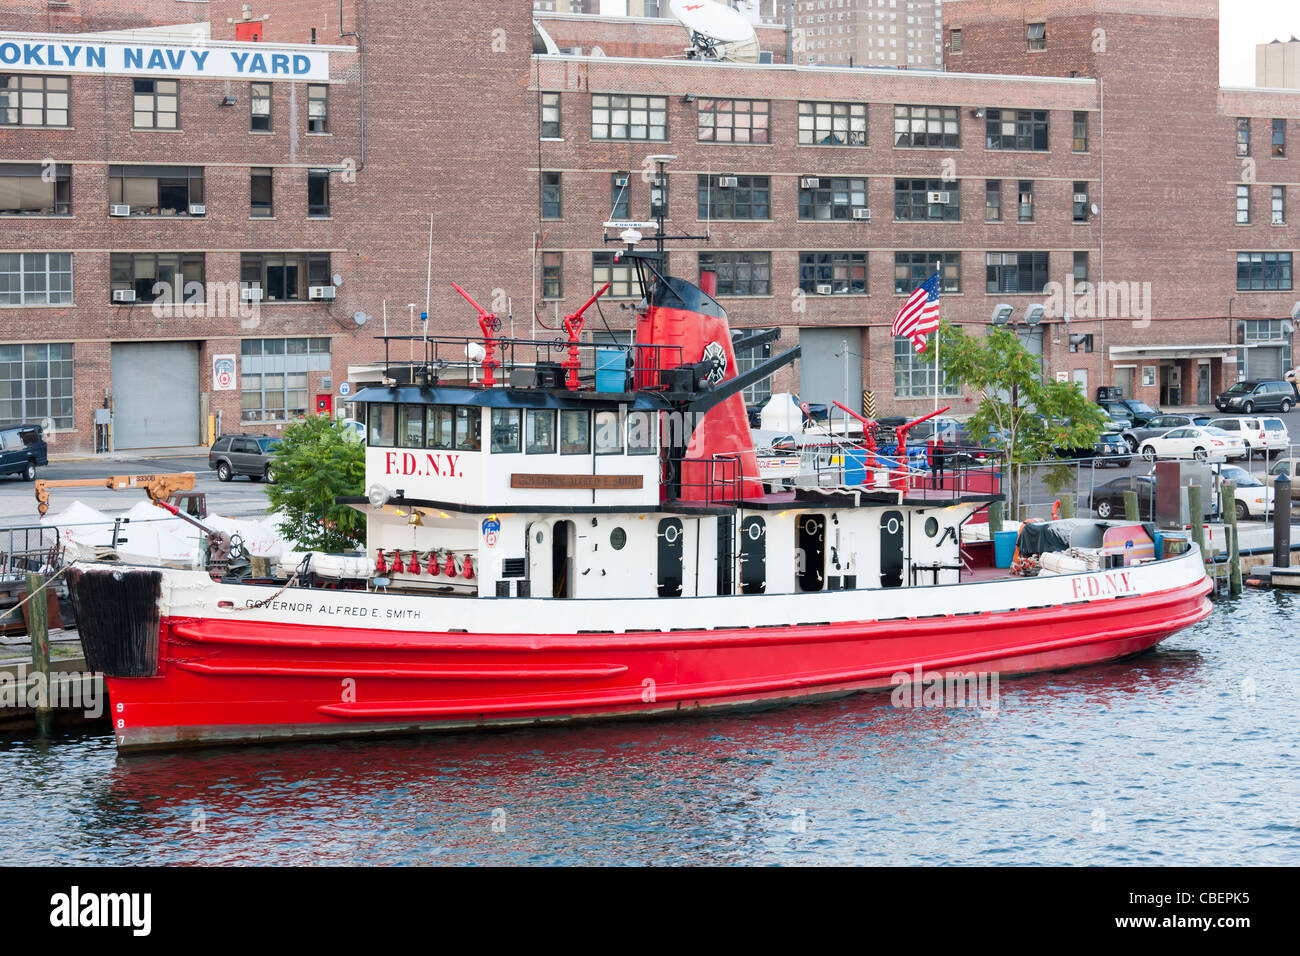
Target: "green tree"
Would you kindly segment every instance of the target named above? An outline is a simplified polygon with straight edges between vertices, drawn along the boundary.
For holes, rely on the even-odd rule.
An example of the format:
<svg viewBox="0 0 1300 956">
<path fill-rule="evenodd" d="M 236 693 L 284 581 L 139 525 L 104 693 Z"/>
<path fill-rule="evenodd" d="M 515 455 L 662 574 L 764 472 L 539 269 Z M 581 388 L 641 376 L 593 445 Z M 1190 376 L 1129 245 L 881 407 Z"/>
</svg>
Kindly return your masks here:
<svg viewBox="0 0 1300 956">
<path fill-rule="evenodd" d="M 1040 357 L 1030 352 L 1012 329 L 992 328 L 979 337 L 943 321 L 939 330 L 940 346 L 923 353 L 924 360 L 933 362 L 936 351 L 947 382 L 960 385 L 980 402 L 967 427 L 974 440 L 1003 447 L 1010 472 L 1011 515 L 1018 516 L 1025 465 L 1031 462 L 1060 461 L 1045 474 L 1045 482 L 1058 494 L 1072 476 L 1072 467 L 1063 460 L 1058 449 L 1091 448 L 1105 427 L 1105 416 L 1074 382 L 1043 381 Z"/>
<path fill-rule="evenodd" d="M 272 510 L 279 516 L 278 529 L 285 536 L 297 542 L 300 549 L 333 552 L 349 550 L 361 545 L 365 528 L 365 517 L 353 507 L 334 503 L 338 497 L 363 495 L 365 474 L 364 447 L 350 432 L 328 417 L 312 416 L 285 426 L 274 460 L 275 483 L 267 488 Z"/>
</svg>

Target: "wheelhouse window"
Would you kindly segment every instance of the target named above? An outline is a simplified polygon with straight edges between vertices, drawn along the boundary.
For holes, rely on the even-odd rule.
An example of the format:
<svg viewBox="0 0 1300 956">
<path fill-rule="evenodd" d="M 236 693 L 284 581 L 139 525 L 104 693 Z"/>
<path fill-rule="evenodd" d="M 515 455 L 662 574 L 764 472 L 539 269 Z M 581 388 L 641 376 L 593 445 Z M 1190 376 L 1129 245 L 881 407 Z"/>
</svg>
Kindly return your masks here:
<svg viewBox="0 0 1300 956">
<path fill-rule="evenodd" d="M 373 403 L 368 406 L 367 418 L 368 424 L 368 437 L 367 444 L 372 447 L 396 447 L 395 411 L 396 405 Z"/>
<path fill-rule="evenodd" d="M 204 253 L 112 253 L 110 259 L 112 304 L 127 305 L 162 301 L 194 303 L 205 301 Z"/>
<path fill-rule="evenodd" d="M 557 92 L 545 92 L 541 94 L 540 137 L 544 139 L 560 139 L 562 134 L 561 119 L 561 94 Z"/>
<path fill-rule="evenodd" d="M 241 289 L 258 288 L 262 289 L 262 300 L 270 302 L 308 300 L 310 287 L 332 286 L 329 253 L 246 253 L 241 256 Z"/>
<path fill-rule="evenodd" d="M 527 454 L 556 454 L 556 411 L 552 409 L 528 409 L 525 418 L 525 450 Z"/>
<path fill-rule="evenodd" d="M 864 295 L 868 292 L 867 278 L 868 254 L 864 252 L 800 252 L 799 257 L 799 289 L 807 294 L 828 295 Z"/>
<path fill-rule="evenodd" d="M 656 453 L 656 447 L 655 424 L 657 420 L 655 413 L 646 411 L 634 411 L 627 414 L 627 454 L 632 455 L 652 455 Z"/>
<path fill-rule="evenodd" d="M 635 275 L 635 271 L 630 263 L 616 260 L 617 253 L 612 252 L 593 252 L 593 292 L 598 291 L 606 282 L 610 283 L 609 298 L 630 298 L 640 294 L 639 283 Z"/>
<path fill-rule="evenodd" d="M 803 145 L 830 146 L 867 146 L 867 105 L 863 103 L 833 102 L 799 102 L 798 107 L 798 144 Z"/>
<path fill-rule="evenodd" d="M 1048 281 L 1049 269 L 1049 252 L 1003 252 L 986 254 L 987 292 L 991 294 L 999 293 L 1018 294 L 1039 294 L 1043 292 Z"/>
<path fill-rule="evenodd" d="M 307 132 L 312 133 L 324 134 L 330 132 L 328 86 L 323 84 L 308 84 L 307 89 Z"/>
<path fill-rule="evenodd" d="M 0 163 L 0 215 L 26 215 L 71 216 L 71 164 Z"/>
<path fill-rule="evenodd" d="M 266 83 L 252 82 L 250 86 L 250 131 L 257 132 L 269 132 L 272 128 L 272 83 Z"/>
<path fill-rule="evenodd" d="M 897 105 L 894 114 L 894 124 L 895 148 L 960 149 L 960 123 L 958 107 Z"/>
<path fill-rule="evenodd" d="M 72 305 L 72 253 L 66 252 L 0 253 L 0 306 Z"/>
<path fill-rule="evenodd" d="M 490 451 L 495 454 L 519 453 L 521 445 L 521 410 L 513 408 L 493 408 L 490 413 L 491 427 Z"/>
<path fill-rule="evenodd" d="M 937 179 L 895 179 L 895 221 L 936 221 L 957 222 L 961 220 L 960 201 L 960 183 L 955 181 L 947 182 Z"/>
<path fill-rule="evenodd" d="M 0 345 L 0 426 L 50 421 L 56 429 L 73 429 L 73 343 L 68 343 Z"/>
<path fill-rule="evenodd" d="M 481 438 L 482 416 L 481 411 L 478 407 L 468 406 L 455 406 L 455 450 L 481 451 Z"/>
<path fill-rule="evenodd" d="M 405 404 L 398 407 L 397 435 L 400 446 L 410 448 L 425 448 L 424 432 L 425 422 L 425 406 L 416 404 Z"/>
<path fill-rule="evenodd" d="M 308 171 L 308 216 L 312 218 L 327 218 L 331 216 L 330 195 L 330 169 L 313 169 Z"/>
<path fill-rule="evenodd" d="M 988 109 L 986 116 L 986 148 L 990 150 L 1017 150 L 1048 151 L 1048 111 Z"/>
<path fill-rule="evenodd" d="M 767 220 L 771 218 L 771 181 L 769 176 L 742 176 L 698 175 L 697 180 L 697 194 L 698 218 L 716 220 Z"/>
<path fill-rule="evenodd" d="M 150 216 L 183 217 L 200 216 L 205 214 L 204 167 L 109 165 L 109 200 L 111 207 L 126 206 L 130 216 Z M 109 210 L 120 214 L 121 210 Z"/>
<path fill-rule="evenodd" d="M 960 252 L 937 252 L 911 251 L 895 253 L 895 273 L 894 290 L 896 295 L 909 295 L 934 274 L 936 263 L 940 263 L 941 292 L 945 294 L 960 293 Z"/>
<path fill-rule="evenodd" d="M 1237 256 L 1237 290 L 1242 291 L 1254 291 L 1267 290 L 1288 291 L 1292 289 L 1292 252 L 1239 252 Z"/>
<path fill-rule="evenodd" d="M 561 455 L 591 454 L 590 414 L 587 410 L 560 410 L 560 451 Z"/>
<path fill-rule="evenodd" d="M 621 417 L 618 411 L 602 410 L 594 412 L 594 429 L 595 451 L 596 455 L 612 455 L 623 454 L 624 450 L 622 423 Z"/>
<path fill-rule="evenodd" d="M 455 410 L 453 406 L 426 406 L 425 447 L 442 450 L 450 450 L 455 448 Z"/>
<path fill-rule="evenodd" d="M 591 138 L 598 140 L 667 141 L 667 98 L 660 96 L 645 96 L 614 94 L 593 94 L 591 100 Z"/>
<path fill-rule="evenodd" d="M 133 82 L 133 126 L 138 129 L 179 129 L 179 80 L 150 79 L 136 78 Z"/>
<path fill-rule="evenodd" d="M 699 273 L 712 272 L 717 273 L 717 296 L 765 296 L 771 294 L 771 268 L 769 252 L 699 252 L 698 257 Z"/>
<path fill-rule="evenodd" d="M 0 74 L 0 126 L 24 126 L 65 127 L 69 125 L 69 77 L 20 74 Z"/>
<path fill-rule="evenodd" d="M 815 177 L 811 176 L 800 178 L 799 201 L 799 219 L 807 221 L 848 221 L 852 219 L 854 210 L 867 209 L 867 180 L 863 178 Z"/>
<path fill-rule="evenodd" d="M 697 137 L 699 142 L 765 144 L 769 143 L 770 123 L 770 102 L 762 100 L 726 99 L 698 99 L 697 104 Z"/>
</svg>

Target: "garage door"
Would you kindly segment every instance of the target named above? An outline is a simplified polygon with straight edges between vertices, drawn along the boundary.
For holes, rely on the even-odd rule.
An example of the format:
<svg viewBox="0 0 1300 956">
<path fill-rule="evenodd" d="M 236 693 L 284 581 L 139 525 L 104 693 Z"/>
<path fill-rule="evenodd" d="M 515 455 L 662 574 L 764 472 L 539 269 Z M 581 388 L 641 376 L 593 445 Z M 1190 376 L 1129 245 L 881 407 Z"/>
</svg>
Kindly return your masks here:
<svg viewBox="0 0 1300 956">
<path fill-rule="evenodd" d="M 113 442 L 115 450 L 199 445 L 199 349 L 195 342 L 114 343 L 111 348 L 112 390 L 114 403 Z"/>
<path fill-rule="evenodd" d="M 837 400 L 854 409 L 861 406 L 862 383 L 861 331 L 855 327 L 816 329 L 800 329 L 800 399 L 811 404 L 828 404 Z"/>
<path fill-rule="evenodd" d="M 1281 379 L 1286 369 L 1286 351 L 1284 346 L 1263 346 L 1248 349 L 1248 379 Z"/>
</svg>

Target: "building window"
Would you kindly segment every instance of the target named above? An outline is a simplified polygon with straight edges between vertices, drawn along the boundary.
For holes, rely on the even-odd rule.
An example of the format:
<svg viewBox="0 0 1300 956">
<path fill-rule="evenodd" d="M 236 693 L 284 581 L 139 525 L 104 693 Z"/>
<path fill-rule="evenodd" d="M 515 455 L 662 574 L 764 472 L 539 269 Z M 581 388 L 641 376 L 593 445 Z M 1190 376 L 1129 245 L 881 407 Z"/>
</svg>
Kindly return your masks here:
<svg viewBox="0 0 1300 956">
<path fill-rule="evenodd" d="M 1286 153 L 1286 119 L 1272 119 L 1272 155 L 1275 157 L 1285 157 Z"/>
<path fill-rule="evenodd" d="M 541 99 L 540 135 L 544 139 L 561 139 L 561 94 L 557 92 L 542 92 Z"/>
<path fill-rule="evenodd" d="M 1002 222 L 1001 202 L 1002 184 L 1000 180 L 986 180 L 986 222 Z"/>
<path fill-rule="evenodd" d="M 1048 147 L 1048 111 L 988 109 L 986 116 L 986 149 L 991 150 L 1047 151 Z"/>
<path fill-rule="evenodd" d="M 563 295 L 563 253 L 557 252 L 542 252 L 542 291 L 544 299 L 561 299 Z"/>
<path fill-rule="evenodd" d="M 308 409 L 308 375 L 313 372 L 329 372 L 331 368 L 331 339 L 324 337 L 311 338 L 265 339 L 244 339 L 241 346 L 241 392 L 242 420 L 246 422 L 279 421 L 304 417 Z M 393 432 L 393 406 L 372 405 L 371 424 L 382 445 L 393 448 L 396 442 Z M 403 417 L 403 439 L 408 441 L 412 430 L 418 432 L 419 423 L 408 414 Z"/>
<path fill-rule="evenodd" d="M 699 252 L 698 257 L 699 273 L 712 272 L 717 275 L 717 296 L 766 296 L 771 294 L 771 275 L 770 252 Z"/>
<path fill-rule="evenodd" d="M 592 94 L 592 138 L 600 140 L 622 140 L 667 141 L 667 98 L 658 96 L 643 96 L 612 94 Z"/>
<path fill-rule="evenodd" d="M 1083 283 L 1088 281 L 1089 269 L 1089 253 L 1086 251 L 1077 251 L 1073 253 L 1073 277 L 1076 283 Z"/>
<path fill-rule="evenodd" d="M 769 101 L 729 99 L 699 99 L 697 103 L 697 137 L 700 142 L 765 144 L 769 143 L 770 121 L 770 105 Z"/>
<path fill-rule="evenodd" d="M 1087 182 L 1074 182 L 1073 188 L 1072 216 L 1075 223 L 1084 223 L 1088 221 L 1090 209 L 1088 186 Z"/>
<path fill-rule="evenodd" d="M 329 133 L 329 113 L 328 86 L 321 84 L 309 84 L 307 88 L 307 132 L 320 134 Z"/>
<path fill-rule="evenodd" d="M 154 302 L 160 300 L 174 302 L 201 302 L 205 301 L 204 278 L 204 253 L 112 253 L 110 257 L 111 303 L 128 305 Z"/>
<path fill-rule="evenodd" d="M 959 120 L 959 110 L 955 107 L 923 106 L 895 106 L 894 116 L 895 148 L 913 148 L 960 149 Z"/>
<path fill-rule="evenodd" d="M 611 219 L 616 220 L 630 220 L 630 205 L 629 198 L 631 177 L 628 171 L 612 173 L 611 180 Z"/>
<path fill-rule="evenodd" d="M 1273 186 L 1271 190 L 1271 203 L 1272 225 L 1283 225 L 1286 221 L 1285 213 L 1286 195 L 1286 186 Z"/>
<path fill-rule="evenodd" d="M 1238 118 L 1236 122 L 1237 130 L 1237 157 L 1248 157 L 1251 153 L 1251 122 L 1250 118 Z"/>
<path fill-rule="evenodd" d="M 250 171 L 250 216 L 255 217 L 270 217 L 274 215 L 273 206 L 273 170 L 268 167 L 252 167 Z"/>
<path fill-rule="evenodd" d="M 1027 32 L 1028 49 L 1031 51 L 1040 51 L 1046 49 L 1046 22 L 1028 23 Z"/>
<path fill-rule="evenodd" d="M 51 422 L 55 428 L 70 429 L 74 427 L 73 406 L 73 343 L 50 343 L 52 344 L 0 345 L 0 425 Z"/>
<path fill-rule="evenodd" d="M 1034 194 L 1032 181 L 1018 181 L 1018 222 L 1032 222 L 1034 218 Z"/>
<path fill-rule="evenodd" d="M 867 105 L 861 103 L 799 102 L 798 107 L 798 144 L 803 145 L 846 146 L 867 146 Z"/>
<path fill-rule="evenodd" d="M 955 181 L 951 182 L 935 179 L 895 179 L 895 221 L 960 221 L 960 184 Z"/>
<path fill-rule="evenodd" d="M 262 289 L 262 301 L 271 302 L 308 300 L 310 287 L 324 288 L 332 285 L 330 253 L 246 253 L 241 256 L 241 289 L 258 288 Z"/>
<path fill-rule="evenodd" d="M 0 125 L 46 126 L 64 127 L 69 125 L 69 78 L 65 76 L 53 76 L 0 74 Z"/>
<path fill-rule="evenodd" d="M 0 306 L 47 305 L 72 305 L 72 254 L 67 252 L 50 252 L 20 253 L 0 253 Z"/>
<path fill-rule="evenodd" d="M 1001 293 L 1016 294 L 1041 294 L 1048 283 L 1049 269 L 1049 252 L 1004 252 L 999 253 L 988 253 L 986 258 L 987 292 L 991 294 Z"/>
<path fill-rule="evenodd" d="M 179 129 L 179 80 L 140 79 L 133 79 L 133 126 L 139 129 Z"/>
<path fill-rule="evenodd" d="M 546 219 L 562 219 L 562 174 L 558 172 L 542 172 L 541 177 L 541 218 Z"/>
<path fill-rule="evenodd" d="M 799 257 L 799 287 L 804 293 L 826 295 L 862 295 L 868 293 L 868 255 L 864 252 L 800 252 Z"/>
<path fill-rule="evenodd" d="M 204 167 L 109 165 L 109 201 L 112 206 L 128 206 L 130 216 L 152 216 L 185 217 L 205 214 L 204 201 Z"/>
<path fill-rule="evenodd" d="M 736 374 L 740 375 L 756 367 L 771 356 L 771 340 L 735 349 L 736 367 Z M 764 405 L 770 400 L 772 393 L 772 383 L 770 377 L 744 390 L 743 399 L 747 406 Z"/>
<path fill-rule="evenodd" d="M 895 252 L 895 271 L 894 290 L 896 295 L 909 295 L 934 274 L 938 263 L 941 276 L 941 292 L 945 294 L 960 293 L 960 252 L 936 252 L 914 251 L 912 252 Z"/>
<path fill-rule="evenodd" d="M 272 128 L 272 83 L 250 83 L 250 130 L 254 132 L 269 132 Z"/>
<path fill-rule="evenodd" d="M 1073 115 L 1073 151 L 1080 153 L 1088 151 L 1088 137 L 1089 117 L 1086 111 L 1076 111 Z"/>
<path fill-rule="evenodd" d="M 959 388 L 951 386 L 933 361 L 927 362 L 917 353 L 911 339 L 897 336 L 894 341 L 895 397 L 901 399 L 933 397 L 935 390 L 935 377 L 937 370 L 939 375 L 939 394 L 949 396 L 960 395 Z"/>
<path fill-rule="evenodd" d="M 0 215 L 28 215 L 71 216 L 71 177 L 70 164 L 0 163 Z"/>
<path fill-rule="evenodd" d="M 1250 186 L 1242 184 L 1236 187 L 1236 220 L 1237 224 L 1248 224 L 1250 220 Z"/>
<path fill-rule="evenodd" d="M 950 30 L 950 51 L 954 54 L 960 54 L 962 51 L 963 36 L 961 28 L 954 28 Z"/>
<path fill-rule="evenodd" d="M 330 198 L 330 171 L 326 169 L 314 169 L 308 171 L 308 216 L 314 218 L 327 218 L 331 215 Z"/>
<path fill-rule="evenodd" d="M 630 298 L 640 293 L 639 285 L 632 265 L 624 261 L 616 261 L 617 254 L 613 252 L 593 252 L 593 292 L 598 291 L 605 283 L 610 283 L 609 298 Z"/>
<path fill-rule="evenodd" d="M 1256 291 L 1260 290 L 1281 291 L 1288 291 L 1292 289 L 1292 253 L 1268 252 L 1243 252 L 1237 254 L 1237 290 L 1242 291 Z"/>
<path fill-rule="evenodd" d="M 819 221 L 840 220 L 847 221 L 852 219 L 852 212 L 856 209 L 867 209 L 867 179 L 861 178 L 801 177 L 799 193 L 799 219 Z"/>
<path fill-rule="evenodd" d="M 699 175 L 697 179 L 697 195 L 698 217 L 702 219 L 731 220 L 767 220 L 771 217 L 770 197 L 771 191 L 770 176 L 736 176 L 732 177 Z"/>
</svg>

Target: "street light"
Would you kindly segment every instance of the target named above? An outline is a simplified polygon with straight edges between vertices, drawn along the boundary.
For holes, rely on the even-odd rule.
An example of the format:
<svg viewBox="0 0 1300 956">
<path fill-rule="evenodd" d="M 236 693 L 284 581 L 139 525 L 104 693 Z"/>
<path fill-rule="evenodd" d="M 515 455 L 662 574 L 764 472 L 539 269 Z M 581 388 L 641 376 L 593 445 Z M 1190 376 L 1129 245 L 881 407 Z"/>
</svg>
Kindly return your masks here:
<svg viewBox="0 0 1300 956">
<path fill-rule="evenodd" d="M 1014 312 L 1014 308 L 1010 305 L 1006 304 L 998 304 L 994 309 L 992 314 L 991 321 L 994 326 L 1004 326 L 1008 324 Z"/>
</svg>

